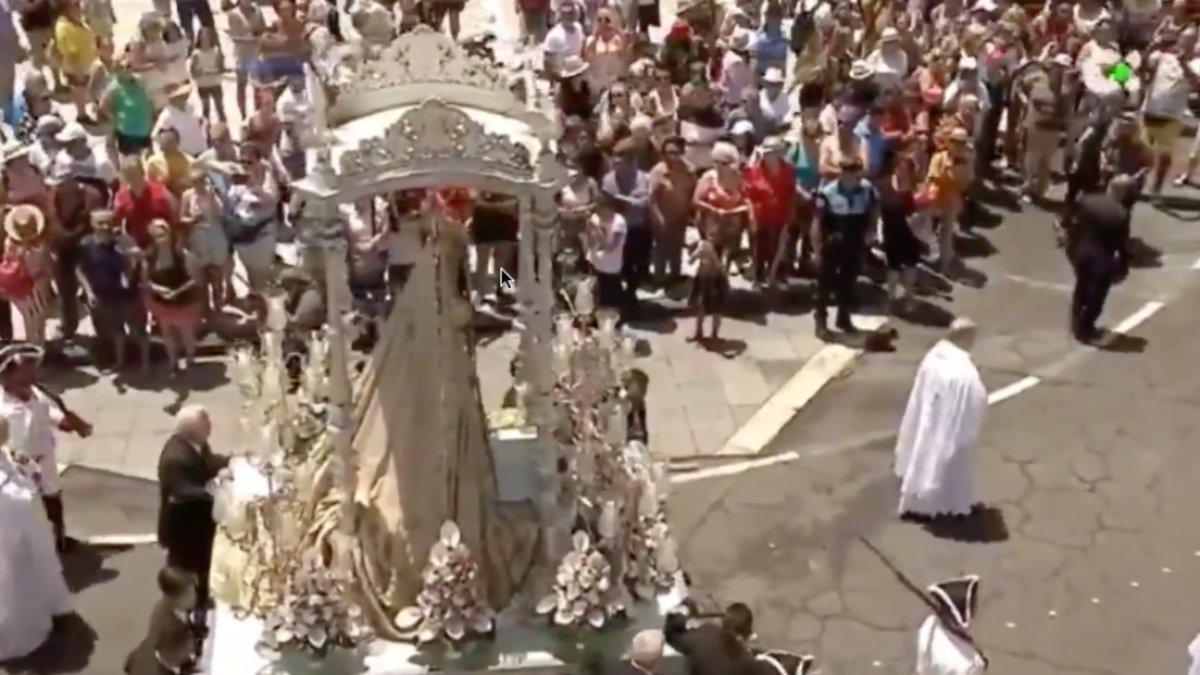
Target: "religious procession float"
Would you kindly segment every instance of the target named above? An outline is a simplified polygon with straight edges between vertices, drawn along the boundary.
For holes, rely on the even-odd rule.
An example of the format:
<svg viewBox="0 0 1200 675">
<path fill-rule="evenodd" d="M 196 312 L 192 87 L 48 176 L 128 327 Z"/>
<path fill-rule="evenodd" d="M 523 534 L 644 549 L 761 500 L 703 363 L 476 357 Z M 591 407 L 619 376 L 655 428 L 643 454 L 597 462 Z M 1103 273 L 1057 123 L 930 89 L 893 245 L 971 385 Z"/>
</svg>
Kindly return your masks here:
<svg viewBox="0 0 1200 675">
<path fill-rule="evenodd" d="M 587 282 L 566 291 L 553 280 L 554 197 L 567 176 L 551 150 L 556 127 L 536 92 L 519 98 L 501 75 L 439 34 L 422 28 L 393 40 L 362 44 L 363 51 L 330 56 L 309 78 L 321 119 L 307 177 L 292 186 L 304 209 L 302 263 L 324 286 L 330 321 L 325 331 L 303 337 L 302 357 L 286 362 L 284 308 L 273 300 L 261 347 L 234 355 L 232 372 L 246 399 L 244 422 L 259 437 L 214 489 L 219 522 L 211 582 L 216 603 L 210 673 L 275 673 L 570 672 L 598 654 L 618 655 L 636 630 L 662 626 L 663 611 L 683 597 L 683 580 L 663 506 L 668 481 L 642 442 L 628 440 L 627 421 L 639 387 L 631 369 L 633 342 L 619 331 L 615 314 L 596 310 Z M 520 363 L 506 409 L 485 414 L 477 375 L 472 305 L 463 286 L 469 239 L 461 224 L 430 216 L 422 256 L 384 322 L 373 353 L 361 358 L 349 351 L 349 291 L 336 205 L 395 191 L 447 186 L 505 193 L 519 198 Z"/>
</svg>

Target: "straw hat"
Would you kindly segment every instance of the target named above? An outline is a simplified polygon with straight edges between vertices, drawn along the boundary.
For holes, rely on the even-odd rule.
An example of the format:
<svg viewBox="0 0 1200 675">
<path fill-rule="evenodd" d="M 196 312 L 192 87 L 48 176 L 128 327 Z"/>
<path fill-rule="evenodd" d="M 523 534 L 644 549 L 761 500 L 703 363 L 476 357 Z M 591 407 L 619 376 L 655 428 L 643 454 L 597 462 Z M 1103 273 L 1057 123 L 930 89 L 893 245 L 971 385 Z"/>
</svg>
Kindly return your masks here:
<svg viewBox="0 0 1200 675">
<path fill-rule="evenodd" d="M 0 146 L 0 164 L 5 164 L 13 160 L 24 156 L 28 154 L 31 147 L 14 139 Z"/>
<path fill-rule="evenodd" d="M 192 86 L 190 82 L 186 81 L 181 81 L 169 84 L 163 90 L 164 95 L 169 99 L 180 97 L 186 97 L 191 95 L 192 91 Z"/>
<path fill-rule="evenodd" d="M 848 76 L 853 80 L 861 81 L 869 79 L 874 76 L 874 68 L 864 60 L 856 60 L 852 65 Z"/>
<path fill-rule="evenodd" d="M 140 17 L 138 23 L 138 28 L 146 28 L 154 26 L 162 27 L 165 22 L 162 15 L 155 11 L 146 11 Z"/>
<path fill-rule="evenodd" d="M 767 68 L 762 78 L 762 82 L 765 84 L 777 84 L 781 85 L 785 83 L 785 78 L 782 70 L 777 67 Z"/>
<path fill-rule="evenodd" d="M 787 147 L 787 143 L 782 135 L 773 135 L 765 138 L 759 146 L 763 153 L 777 153 L 784 152 Z"/>
<path fill-rule="evenodd" d="M 77 122 L 73 122 L 64 127 L 56 136 L 56 140 L 60 143 L 68 143 L 87 139 L 88 135 L 83 126 Z"/>
<path fill-rule="evenodd" d="M 730 38 L 729 48 L 733 50 L 742 51 L 748 50 L 750 46 L 752 35 L 750 31 L 745 29 L 737 29 Z"/>
<path fill-rule="evenodd" d="M 64 128 L 64 122 L 62 118 L 55 114 L 51 113 L 40 116 L 37 121 L 35 131 L 38 136 L 49 135 L 53 136 Z"/>
<path fill-rule="evenodd" d="M 35 206 L 27 204 L 21 204 L 12 208 L 4 218 L 4 229 L 6 234 L 10 239 L 20 243 L 26 243 L 36 240 L 44 233 L 46 225 L 44 215 L 40 209 Z"/>
<path fill-rule="evenodd" d="M 896 28 L 890 26 L 883 29 L 880 34 L 879 43 L 883 43 L 896 42 L 900 41 L 900 34 Z"/>
</svg>

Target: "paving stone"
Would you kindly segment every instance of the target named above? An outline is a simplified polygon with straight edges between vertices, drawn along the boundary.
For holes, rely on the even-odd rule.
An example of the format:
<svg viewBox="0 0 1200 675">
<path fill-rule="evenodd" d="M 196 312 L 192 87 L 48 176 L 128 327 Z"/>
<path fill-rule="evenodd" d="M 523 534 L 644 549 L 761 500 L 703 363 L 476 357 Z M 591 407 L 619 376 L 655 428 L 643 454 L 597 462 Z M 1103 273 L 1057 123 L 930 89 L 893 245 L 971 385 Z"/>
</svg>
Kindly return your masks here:
<svg viewBox="0 0 1200 675">
<path fill-rule="evenodd" d="M 663 459 L 696 456 L 699 452 L 692 434 L 691 428 L 682 408 L 659 410 L 652 420 L 648 420 L 650 447 L 651 452 L 655 457 Z"/>
<path fill-rule="evenodd" d="M 1024 502 L 1029 519 L 1023 527 L 1023 534 L 1047 541 L 1062 542 L 1069 545 L 1084 546 L 1090 542 L 1092 533 L 1096 530 L 1102 505 L 1097 495 L 1078 491 L 1035 488 Z"/>
<path fill-rule="evenodd" d="M 685 399 L 690 402 L 684 407 L 684 416 L 692 433 L 696 448 L 699 454 L 712 454 L 717 452 L 736 429 L 731 411 L 728 406 L 721 403 L 714 405 L 707 405 L 703 403 L 691 404 L 692 399 Z"/>
<path fill-rule="evenodd" d="M 823 619 L 841 614 L 845 611 L 845 607 L 839 594 L 835 591 L 826 591 L 809 600 L 805 608 L 814 615 Z"/>
</svg>

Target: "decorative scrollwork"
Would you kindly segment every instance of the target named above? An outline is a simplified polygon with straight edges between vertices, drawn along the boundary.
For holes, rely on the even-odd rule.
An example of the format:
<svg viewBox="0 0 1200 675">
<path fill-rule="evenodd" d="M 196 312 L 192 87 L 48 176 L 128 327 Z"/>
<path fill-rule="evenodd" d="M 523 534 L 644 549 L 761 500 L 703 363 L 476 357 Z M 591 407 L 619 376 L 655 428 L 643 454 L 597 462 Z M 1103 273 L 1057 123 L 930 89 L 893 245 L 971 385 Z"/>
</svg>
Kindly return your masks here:
<svg viewBox="0 0 1200 675">
<path fill-rule="evenodd" d="M 504 171 L 534 177 L 533 163 L 528 147 L 499 134 L 488 133 L 481 124 L 471 119 L 465 112 L 434 98 L 403 114 L 382 136 L 364 140 L 357 147 L 342 154 L 339 161 L 342 179 L 366 173 L 415 163 L 454 159 L 471 160 L 483 164 L 499 165 Z"/>
<path fill-rule="evenodd" d="M 423 25 L 400 36 L 379 52 L 378 57 L 364 60 L 354 80 L 333 84 L 339 100 L 397 86 L 416 84 L 458 84 L 507 92 L 509 86 L 499 72 L 481 59 L 466 52 L 447 35 Z"/>
</svg>

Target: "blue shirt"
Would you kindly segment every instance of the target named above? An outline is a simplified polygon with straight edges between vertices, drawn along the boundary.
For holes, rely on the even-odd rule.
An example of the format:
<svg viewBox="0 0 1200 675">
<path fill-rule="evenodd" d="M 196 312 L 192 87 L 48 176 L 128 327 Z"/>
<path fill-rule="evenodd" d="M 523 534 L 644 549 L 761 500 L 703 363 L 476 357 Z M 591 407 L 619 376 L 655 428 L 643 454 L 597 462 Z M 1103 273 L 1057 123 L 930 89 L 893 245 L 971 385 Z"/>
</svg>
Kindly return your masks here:
<svg viewBox="0 0 1200 675">
<path fill-rule="evenodd" d="M 614 169 L 603 178 L 602 189 L 606 194 L 623 197 L 617 201 L 617 210 L 624 218 L 629 229 L 648 225 L 650 189 L 648 173 L 634 167 L 628 167 L 623 169 Z"/>
<path fill-rule="evenodd" d="M 857 124 L 854 131 L 855 136 L 859 138 L 866 150 L 866 159 L 865 174 L 870 177 L 877 177 L 882 172 L 887 145 L 886 139 L 880 129 L 873 124 L 869 116 L 865 116 Z"/>
<path fill-rule="evenodd" d="M 757 69 L 761 75 L 769 65 L 779 65 L 787 59 L 790 47 L 789 39 L 783 34 L 781 25 L 768 23 L 763 26 L 757 33 L 754 46 L 757 63 Z"/>
</svg>

